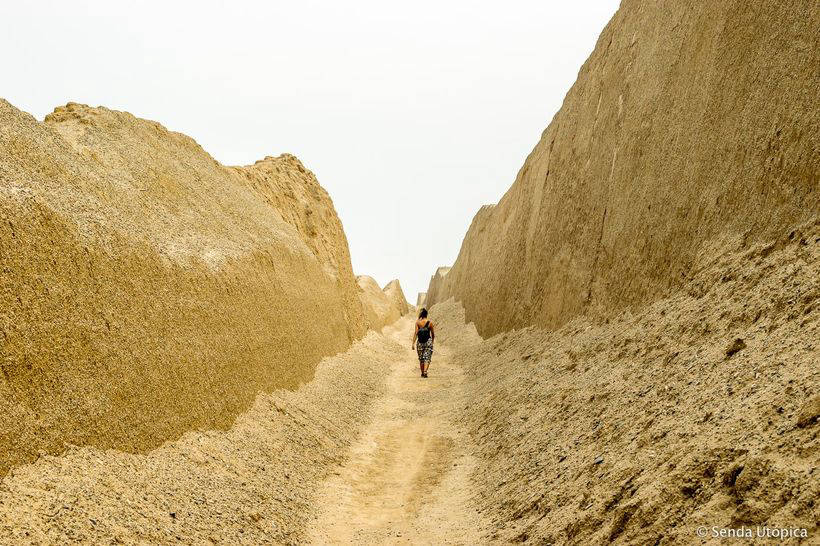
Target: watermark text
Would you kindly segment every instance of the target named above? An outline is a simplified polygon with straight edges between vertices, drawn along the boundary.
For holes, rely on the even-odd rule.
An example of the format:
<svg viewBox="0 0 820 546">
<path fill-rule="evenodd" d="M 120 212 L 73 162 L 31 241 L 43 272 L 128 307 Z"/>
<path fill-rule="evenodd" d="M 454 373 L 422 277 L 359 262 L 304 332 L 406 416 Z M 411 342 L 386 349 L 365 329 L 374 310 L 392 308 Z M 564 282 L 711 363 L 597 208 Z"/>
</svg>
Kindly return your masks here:
<svg viewBox="0 0 820 546">
<path fill-rule="evenodd" d="M 781 540 L 807 538 L 808 534 L 807 528 L 769 526 L 761 525 L 759 526 L 721 527 L 722 526 L 701 526 L 696 529 L 696 536 L 703 538 L 734 538 L 753 539 L 757 538 L 764 539 L 777 539 Z"/>
</svg>

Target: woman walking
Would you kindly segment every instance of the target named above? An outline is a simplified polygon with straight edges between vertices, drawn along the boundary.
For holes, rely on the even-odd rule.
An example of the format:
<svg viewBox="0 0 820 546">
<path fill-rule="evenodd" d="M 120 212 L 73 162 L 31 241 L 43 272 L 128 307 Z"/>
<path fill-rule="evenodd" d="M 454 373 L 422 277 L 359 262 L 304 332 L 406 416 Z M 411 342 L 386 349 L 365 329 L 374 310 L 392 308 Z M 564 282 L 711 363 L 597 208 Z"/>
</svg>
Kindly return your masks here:
<svg viewBox="0 0 820 546">
<path fill-rule="evenodd" d="M 412 348 L 417 350 L 422 378 L 426 378 L 428 369 L 432 358 L 433 346 L 435 335 L 433 323 L 427 319 L 428 315 L 426 308 L 422 308 L 420 312 L 419 317 L 415 324 L 415 329 L 412 342 Z"/>
</svg>

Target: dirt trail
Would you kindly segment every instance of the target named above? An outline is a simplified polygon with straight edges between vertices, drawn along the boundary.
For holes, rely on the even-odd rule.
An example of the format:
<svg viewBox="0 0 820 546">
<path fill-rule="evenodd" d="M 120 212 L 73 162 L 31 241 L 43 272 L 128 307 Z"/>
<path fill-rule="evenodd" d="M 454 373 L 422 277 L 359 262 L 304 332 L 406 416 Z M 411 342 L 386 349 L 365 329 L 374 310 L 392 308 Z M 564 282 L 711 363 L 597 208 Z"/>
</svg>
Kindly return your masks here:
<svg viewBox="0 0 820 546">
<path fill-rule="evenodd" d="M 362 436 L 352 447 L 343 464 L 322 487 L 310 539 L 313 544 L 477 544 L 486 528 L 471 503 L 469 478 L 475 466 L 469 439 L 451 420 L 452 401 L 464 382 L 462 369 L 452 364 L 445 350 L 437 349 L 428 379 L 419 379 L 417 361 L 409 346 L 408 334 L 412 327 L 412 319 L 404 318 L 385 330 L 385 334 L 408 348 L 405 357 L 394 361 L 391 367 L 384 396 L 376 401 L 371 420 Z"/>
</svg>

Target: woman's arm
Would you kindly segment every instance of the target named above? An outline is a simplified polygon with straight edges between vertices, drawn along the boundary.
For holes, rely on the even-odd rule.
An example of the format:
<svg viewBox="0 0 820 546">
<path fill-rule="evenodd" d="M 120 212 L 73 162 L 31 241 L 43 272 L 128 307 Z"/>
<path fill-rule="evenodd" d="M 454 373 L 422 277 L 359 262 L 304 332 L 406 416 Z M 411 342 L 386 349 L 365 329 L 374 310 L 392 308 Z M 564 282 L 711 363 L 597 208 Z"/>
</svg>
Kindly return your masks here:
<svg viewBox="0 0 820 546">
<path fill-rule="evenodd" d="M 414 349 L 415 349 L 415 345 L 417 337 L 419 326 L 417 322 L 415 325 L 415 328 L 412 340 L 411 348 Z"/>
<path fill-rule="evenodd" d="M 434 325 L 431 321 L 430 325 L 429 330 L 430 328 L 431 341 L 433 341 L 434 343 L 435 337 L 435 332 Z"/>
</svg>

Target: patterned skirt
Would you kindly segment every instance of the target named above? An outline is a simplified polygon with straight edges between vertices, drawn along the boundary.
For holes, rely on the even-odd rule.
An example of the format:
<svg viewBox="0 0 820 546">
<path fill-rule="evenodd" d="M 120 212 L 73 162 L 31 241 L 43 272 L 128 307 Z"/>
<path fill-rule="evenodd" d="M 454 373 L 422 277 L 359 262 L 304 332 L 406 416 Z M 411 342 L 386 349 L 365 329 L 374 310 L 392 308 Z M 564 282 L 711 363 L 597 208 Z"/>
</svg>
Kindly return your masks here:
<svg viewBox="0 0 820 546">
<path fill-rule="evenodd" d="M 430 363 L 432 358 L 433 350 L 433 342 L 432 338 L 424 343 L 418 342 L 416 346 L 418 357 L 420 362 L 425 363 Z"/>
</svg>

